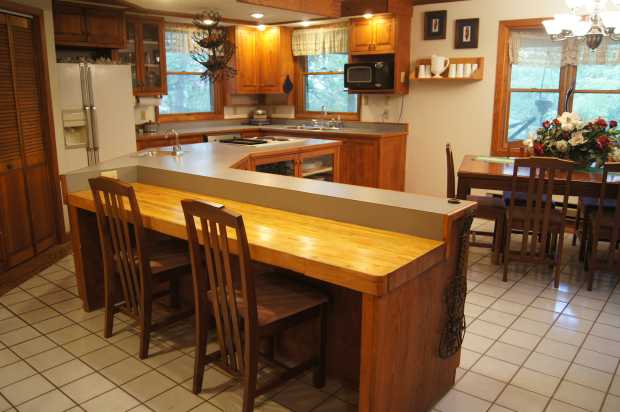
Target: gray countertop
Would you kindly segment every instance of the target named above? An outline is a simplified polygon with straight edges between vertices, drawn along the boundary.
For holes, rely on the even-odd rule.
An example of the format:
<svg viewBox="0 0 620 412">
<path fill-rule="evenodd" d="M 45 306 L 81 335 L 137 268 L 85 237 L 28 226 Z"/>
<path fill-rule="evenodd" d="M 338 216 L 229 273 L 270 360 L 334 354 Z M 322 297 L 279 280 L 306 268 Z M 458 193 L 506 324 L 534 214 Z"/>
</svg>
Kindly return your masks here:
<svg viewBox="0 0 620 412">
<path fill-rule="evenodd" d="M 182 157 L 158 156 L 151 157 L 132 154 L 66 174 L 67 190 L 73 192 L 88 189 L 88 179 L 99 175 L 102 171 L 117 170 L 120 179 L 163 186 L 181 190 L 212 195 L 307 214 L 436 239 L 443 239 L 445 218 L 471 206 L 471 201 L 455 205 L 448 203 L 446 199 L 416 194 L 306 179 L 235 169 L 230 167 L 252 153 L 333 143 L 333 141 L 297 138 L 291 141 L 272 145 L 244 146 L 221 143 L 203 143 L 183 146 L 187 152 Z"/>
</svg>

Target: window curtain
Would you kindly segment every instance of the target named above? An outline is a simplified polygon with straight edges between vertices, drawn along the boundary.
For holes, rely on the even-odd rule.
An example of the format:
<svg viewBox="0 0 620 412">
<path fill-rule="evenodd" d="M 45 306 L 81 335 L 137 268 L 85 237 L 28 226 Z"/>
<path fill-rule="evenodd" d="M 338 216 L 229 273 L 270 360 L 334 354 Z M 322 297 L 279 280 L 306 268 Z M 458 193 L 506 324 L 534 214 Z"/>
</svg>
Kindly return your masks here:
<svg viewBox="0 0 620 412">
<path fill-rule="evenodd" d="M 294 30 L 292 38 L 292 47 L 294 56 L 305 56 L 326 54 L 339 53 L 348 53 L 348 25 L 341 26 Z"/>
<path fill-rule="evenodd" d="M 571 39 L 555 42 L 543 31 L 513 31 L 511 35 L 509 52 L 511 64 L 525 64 L 529 66 L 548 67 L 554 67 L 570 65 L 595 64 L 600 65 L 620 65 L 620 43 L 604 39 L 602 44 L 594 51 L 587 47 L 584 39 Z"/>
<path fill-rule="evenodd" d="M 166 24 L 165 30 L 166 34 L 165 39 L 167 52 L 176 53 L 188 54 L 198 48 L 196 44 L 192 39 L 193 33 L 200 31 L 192 26 L 184 25 Z"/>
</svg>

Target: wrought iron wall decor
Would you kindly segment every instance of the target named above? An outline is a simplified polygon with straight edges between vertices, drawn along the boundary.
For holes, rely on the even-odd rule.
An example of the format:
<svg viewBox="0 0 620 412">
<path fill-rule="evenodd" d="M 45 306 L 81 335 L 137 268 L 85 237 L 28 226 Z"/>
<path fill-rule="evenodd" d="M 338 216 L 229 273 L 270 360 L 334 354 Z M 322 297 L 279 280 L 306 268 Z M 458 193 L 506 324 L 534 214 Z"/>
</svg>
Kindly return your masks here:
<svg viewBox="0 0 620 412">
<path fill-rule="evenodd" d="M 440 342 L 439 355 L 442 359 L 446 359 L 452 356 L 460 350 L 463 340 L 466 328 L 466 323 L 464 313 L 464 308 L 467 289 L 467 262 L 469 247 L 469 236 L 471 227 L 473 220 L 473 212 L 465 217 L 459 235 L 459 247 L 455 275 L 446 289 L 444 298 L 447 314 L 447 318 Z"/>
<path fill-rule="evenodd" d="M 191 51 L 191 56 L 193 60 L 202 65 L 205 69 L 201 76 L 202 80 L 209 80 L 213 82 L 224 79 L 229 79 L 237 75 L 237 70 L 229 64 L 235 52 L 235 45 L 228 37 L 228 30 L 220 25 L 222 17 L 218 12 L 212 11 L 205 11 L 195 16 L 193 20 L 193 25 L 200 30 L 193 33 L 192 38 L 197 47 Z"/>
</svg>

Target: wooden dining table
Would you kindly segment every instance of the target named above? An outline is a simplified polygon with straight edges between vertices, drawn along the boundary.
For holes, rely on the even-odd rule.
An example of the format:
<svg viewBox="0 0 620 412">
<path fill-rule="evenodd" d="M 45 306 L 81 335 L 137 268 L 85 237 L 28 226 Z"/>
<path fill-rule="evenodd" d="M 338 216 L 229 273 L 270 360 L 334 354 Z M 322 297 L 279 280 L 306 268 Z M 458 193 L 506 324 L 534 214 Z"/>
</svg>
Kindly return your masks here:
<svg viewBox="0 0 620 412">
<path fill-rule="evenodd" d="M 514 169 L 514 158 L 470 155 L 466 155 L 461 164 L 458 171 L 458 181 L 457 198 L 466 199 L 473 189 L 480 189 L 508 191 L 512 191 L 512 180 Z M 570 196 L 599 198 L 602 180 L 602 170 L 588 169 L 581 169 L 577 168 L 573 173 L 569 192 Z M 518 177 L 517 186 L 518 191 L 527 192 L 529 172 L 528 168 L 520 168 Z M 555 179 L 554 194 L 564 194 L 566 186 L 566 175 L 558 174 Z M 616 199 L 618 185 L 607 185 L 606 197 Z M 608 182 L 620 183 L 620 175 L 609 174 Z"/>
</svg>

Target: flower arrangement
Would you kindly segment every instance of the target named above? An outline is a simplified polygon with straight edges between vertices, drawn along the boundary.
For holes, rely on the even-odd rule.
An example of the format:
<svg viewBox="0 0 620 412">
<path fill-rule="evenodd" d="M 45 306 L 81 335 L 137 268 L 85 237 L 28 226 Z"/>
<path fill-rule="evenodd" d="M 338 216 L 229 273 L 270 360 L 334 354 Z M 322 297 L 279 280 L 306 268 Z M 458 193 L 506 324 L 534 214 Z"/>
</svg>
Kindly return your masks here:
<svg viewBox="0 0 620 412">
<path fill-rule="evenodd" d="M 585 124 L 577 113 L 564 113 L 556 119 L 543 122 L 542 126 L 524 142 L 535 156 L 550 156 L 572 160 L 585 167 L 595 164 L 598 168 L 608 161 L 620 162 L 620 131 L 616 120 L 608 121 L 602 117 Z"/>
</svg>

